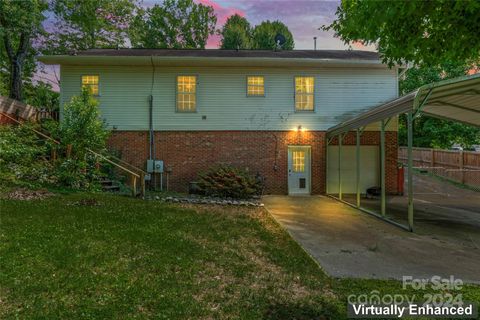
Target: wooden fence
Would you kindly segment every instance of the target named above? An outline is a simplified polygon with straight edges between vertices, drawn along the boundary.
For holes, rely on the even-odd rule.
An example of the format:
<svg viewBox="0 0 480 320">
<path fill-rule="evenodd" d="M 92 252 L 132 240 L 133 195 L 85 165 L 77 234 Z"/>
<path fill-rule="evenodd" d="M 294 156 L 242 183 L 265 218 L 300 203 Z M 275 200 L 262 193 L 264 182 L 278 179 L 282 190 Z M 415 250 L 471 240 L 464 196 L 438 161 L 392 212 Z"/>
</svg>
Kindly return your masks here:
<svg viewBox="0 0 480 320">
<path fill-rule="evenodd" d="M 52 119 L 58 121 L 59 117 L 58 111 L 52 111 L 40 108 L 37 108 L 19 101 L 6 97 L 0 95 L 0 124 L 9 124 L 14 123 L 9 117 L 13 118 L 16 120 L 22 120 L 39 121 L 45 119 Z M 8 117 L 5 115 L 10 115 Z"/>
<path fill-rule="evenodd" d="M 480 152 L 435 149 L 425 148 L 412 148 L 413 162 L 414 167 L 425 169 L 433 173 L 458 182 L 464 184 L 476 187 L 480 187 Z M 400 147 L 398 157 L 400 162 L 405 163 L 407 162 L 407 147 Z"/>
</svg>

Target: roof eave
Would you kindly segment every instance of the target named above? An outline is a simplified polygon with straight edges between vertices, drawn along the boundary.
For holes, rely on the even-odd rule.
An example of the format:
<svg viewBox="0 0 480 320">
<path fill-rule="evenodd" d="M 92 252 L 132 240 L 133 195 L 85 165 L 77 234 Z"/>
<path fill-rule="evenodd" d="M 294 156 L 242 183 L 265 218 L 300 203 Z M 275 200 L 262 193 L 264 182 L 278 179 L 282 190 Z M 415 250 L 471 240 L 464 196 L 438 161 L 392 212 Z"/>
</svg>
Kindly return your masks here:
<svg viewBox="0 0 480 320">
<path fill-rule="evenodd" d="M 241 66 L 264 67 L 279 67 L 302 66 L 342 65 L 349 66 L 372 67 L 383 68 L 388 67 L 379 60 L 336 59 L 295 58 L 270 58 L 254 57 L 250 58 L 240 57 L 170 57 L 148 56 L 90 56 L 58 55 L 53 55 L 49 56 L 39 56 L 38 59 L 42 63 L 50 65 L 128 65 L 132 66 L 139 65 L 151 65 L 152 63 L 157 66 L 211 66 Z"/>
</svg>

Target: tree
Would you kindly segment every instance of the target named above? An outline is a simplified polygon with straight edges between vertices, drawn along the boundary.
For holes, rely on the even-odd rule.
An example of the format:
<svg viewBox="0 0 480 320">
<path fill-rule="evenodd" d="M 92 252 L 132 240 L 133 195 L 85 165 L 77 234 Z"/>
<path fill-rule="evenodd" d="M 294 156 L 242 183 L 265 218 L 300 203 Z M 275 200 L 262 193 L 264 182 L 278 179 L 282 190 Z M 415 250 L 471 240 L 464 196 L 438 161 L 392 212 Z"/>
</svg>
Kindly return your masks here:
<svg viewBox="0 0 480 320">
<path fill-rule="evenodd" d="M 70 51 L 83 50 L 95 48 L 104 48 L 108 47 L 112 48 L 125 46 L 126 32 L 129 24 L 133 18 L 136 7 L 136 1 L 123 0 L 55 0 L 51 4 L 51 9 L 55 14 L 56 21 L 49 37 L 47 41 L 49 53 L 67 53 Z"/>
<path fill-rule="evenodd" d="M 444 148 L 450 148 L 453 143 L 457 143 L 466 148 L 470 147 L 474 144 L 480 143 L 480 129 L 452 121 L 442 120 L 422 115 L 414 123 L 414 146 L 421 147 Z M 406 73 L 405 79 L 400 82 L 400 88 L 401 94 L 405 94 L 414 90 L 426 84 L 460 76 L 465 75 L 469 68 L 468 64 L 462 63 L 457 63 L 447 62 L 434 67 L 426 67 L 426 66 L 410 68 Z M 400 145 L 406 145 L 407 141 L 406 121 L 406 117 L 402 115 L 399 122 L 399 141 Z"/>
<path fill-rule="evenodd" d="M 23 88 L 23 78 L 26 76 L 30 77 L 33 73 L 35 69 L 34 57 L 36 52 L 32 45 L 33 40 L 43 33 L 42 22 L 46 17 L 42 14 L 47 8 L 47 3 L 42 0 L 31 0 L 27 1 L 13 0 L 2 0 L 0 3 L 0 56 L 1 60 L 0 65 L 3 80 L 8 77 L 8 93 L 11 98 L 22 101 L 23 97 L 22 86 Z"/>
<path fill-rule="evenodd" d="M 294 42 L 293 37 L 291 33 L 286 25 L 279 21 L 275 21 L 271 22 L 267 20 L 256 26 L 253 31 L 253 49 L 273 50 L 276 46 L 275 39 L 276 34 L 282 34 L 286 38 L 286 42 L 282 47 L 282 49 L 287 50 L 293 50 L 294 46 Z"/>
<path fill-rule="evenodd" d="M 252 29 L 247 19 L 237 14 L 236 14 L 229 17 L 219 33 L 222 37 L 220 48 L 223 49 L 251 49 L 252 43 Z"/>
<path fill-rule="evenodd" d="M 129 37 L 133 47 L 150 48 L 179 48 L 204 49 L 209 36 L 214 34 L 217 19 L 214 13 L 213 7 L 193 2 L 193 0 L 166 0 L 163 4 L 154 6 L 145 10 L 140 8 L 129 29 Z"/>
<path fill-rule="evenodd" d="M 377 1 L 343 0 L 336 12 L 337 18 L 330 26 L 323 26 L 323 30 L 331 30 L 347 44 L 358 41 L 367 44 L 376 44 L 384 62 L 390 65 L 408 62 L 426 65 L 437 65 L 442 62 L 455 61 L 478 62 L 480 50 L 480 1 L 452 1 L 448 0 L 426 1 Z"/>
</svg>

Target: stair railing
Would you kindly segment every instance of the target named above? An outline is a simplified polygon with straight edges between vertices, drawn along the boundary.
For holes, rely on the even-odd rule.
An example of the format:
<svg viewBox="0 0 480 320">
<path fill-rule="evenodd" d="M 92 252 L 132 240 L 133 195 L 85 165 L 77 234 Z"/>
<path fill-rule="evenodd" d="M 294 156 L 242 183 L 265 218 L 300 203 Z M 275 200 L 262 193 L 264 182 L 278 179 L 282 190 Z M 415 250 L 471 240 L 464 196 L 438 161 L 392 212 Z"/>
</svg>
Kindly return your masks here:
<svg viewBox="0 0 480 320">
<path fill-rule="evenodd" d="M 118 158 L 113 156 L 108 157 L 113 158 L 117 161 L 122 163 L 124 165 L 121 165 L 107 158 L 107 156 L 103 155 L 92 150 L 86 147 L 86 151 L 102 159 L 111 164 L 117 168 L 130 175 L 132 183 L 132 193 L 133 197 L 137 197 L 137 178 L 140 183 L 140 191 L 139 193 L 142 198 L 145 196 L 145 178 L 146 172 Z M 60 141 L 57 140 L 45 134 L 40 131 L 33 128 L 29 128 L 37 134 L 48 140 L 49 140 L 58 145 L 60 145 Z M 5 113 L 1 111 L 0 112 L 1 115 L 6 117 L 18 124 L 21 125 L 24 123 Z M 126 166 L 131 167 L 127 170 Z M 131 171 L 133 170 L 138 172 Z"/>
</svg>

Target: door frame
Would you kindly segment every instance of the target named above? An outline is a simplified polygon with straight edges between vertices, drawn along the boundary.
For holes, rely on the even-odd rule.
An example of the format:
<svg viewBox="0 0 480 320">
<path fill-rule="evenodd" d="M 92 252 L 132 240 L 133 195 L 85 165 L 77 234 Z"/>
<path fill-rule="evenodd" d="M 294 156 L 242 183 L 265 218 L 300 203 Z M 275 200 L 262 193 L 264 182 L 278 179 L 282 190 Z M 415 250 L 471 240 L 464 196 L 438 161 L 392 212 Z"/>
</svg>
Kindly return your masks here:
<svg viewBox="0 0 480 320">
<path fill-rule="evenodd" d="M 287 166 L 286 170 L 287 176 L 287 187 L 288 195 L 311 195 L 312 183 L 312 168 L 311 164 L 312 162 L 312 158 L 311 145 L 287 145 Z M 306 176 L 308 180 L 308 188 L 307 192 L 303 193 L 291 193 L 290 191 L 289 180 L 290 182 L 289 175 L 289 158 L 290 150 L 293 148 L 299 148 L 304 149 L 307 151 L 308 157 L 308 166 L 309 170 L 307 175 Z M 307 165 L 307 161 L 305 164 Z"/>
</svg>

